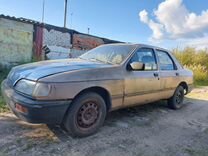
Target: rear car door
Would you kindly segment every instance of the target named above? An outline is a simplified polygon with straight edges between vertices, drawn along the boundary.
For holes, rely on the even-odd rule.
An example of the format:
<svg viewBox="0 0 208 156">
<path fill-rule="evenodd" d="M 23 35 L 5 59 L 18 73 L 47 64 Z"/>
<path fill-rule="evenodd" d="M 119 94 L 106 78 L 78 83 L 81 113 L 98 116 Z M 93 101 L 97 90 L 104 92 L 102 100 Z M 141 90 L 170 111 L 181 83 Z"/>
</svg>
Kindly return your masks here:
<svg viewBox="0 0 208 156">
<path fill-rule="evenodd" d="M 139 48 L 134 54 L 128 63 L 128 65 L 133 62 L 141 62 L 145 64 L 144 69 L 142 70 L 137 71 L 131 70 L 126 70 L 125 77 L 125 86 L 124 93 L 125 91 L 124 102 L 124 106 L 125 106 L 148 103 L 156 100 L 159 99 L 159 93 L 158 93 L 160 89 L 160 77 L 157 65 L 157 62 L 155 54 L 153 49 L 149 48 Z"/>
<path fill-rule="evenodd" d="M 163 98 L 168 98 L 172 96 L 178 84 L 179 84 L 180 78 L 179 72 L 178 72 L 176 64 L 175 65 L 174 61 L 169 53 L 165 51 L 156 49 L 156 54 L 158 58 L 160 73 L 161 89 L 165 97 Z"/>
</svg>

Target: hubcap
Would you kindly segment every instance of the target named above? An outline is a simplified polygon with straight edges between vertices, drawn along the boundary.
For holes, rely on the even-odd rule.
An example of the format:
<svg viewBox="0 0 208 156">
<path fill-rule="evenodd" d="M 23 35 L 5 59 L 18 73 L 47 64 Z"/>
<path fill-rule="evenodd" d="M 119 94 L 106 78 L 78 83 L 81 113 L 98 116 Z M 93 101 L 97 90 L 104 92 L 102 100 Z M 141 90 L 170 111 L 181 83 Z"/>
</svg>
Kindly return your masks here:
<svg viewBox="0 0 208 156">
<path fill-rule="evenodd" d="M 82 128 L 88 128 L 95 124 L 99 116 L 99 109 L 98 105 L 94 102 L 88 102 L 84 104 L 83 104 L 81 108 L 79 109 L 77 117 L 77 121 L 78 125 Z"/>
</svg>

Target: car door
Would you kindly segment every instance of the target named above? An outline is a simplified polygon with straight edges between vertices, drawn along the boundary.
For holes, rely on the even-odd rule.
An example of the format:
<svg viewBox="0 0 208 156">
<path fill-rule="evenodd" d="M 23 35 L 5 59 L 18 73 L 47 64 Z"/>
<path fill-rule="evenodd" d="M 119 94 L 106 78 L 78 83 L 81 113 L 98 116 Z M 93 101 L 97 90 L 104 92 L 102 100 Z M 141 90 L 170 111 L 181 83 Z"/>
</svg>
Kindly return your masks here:
<svg viewBox="0 0 208 156">
<path fill-rule="evenodd" d="M 160 90 L 160 77 L 157 65 L 157 62 L 154 50 L 150 48 L 141 48 L 136 51 L 130 60 L 127 65 L 128 66 L 133 62 L 140 62 L 144 63 L 144 65 L 143 70 L 136 71 L 134 70 L 126 70 L 125 75 L 124 86 L 125 84 L 124 95 L 124 106 L 128 106 L 133 105 L 148 103 L 154 101 L 158 99 L 158 93 Z"/>
<path fill-rule="evenodd" d="M 178 84 L 179 84 L 180 78 L 179 71 L 178 73 L 177 67 L 173 60 L 171 56 L 168 52 L 162 50 L 156 49 L 156 54 L 158 58 L 158 63 L 160 71 L 161 91 L 164 96 L 164 98 L 168 98 L 172 96 Z"/>
</svg>

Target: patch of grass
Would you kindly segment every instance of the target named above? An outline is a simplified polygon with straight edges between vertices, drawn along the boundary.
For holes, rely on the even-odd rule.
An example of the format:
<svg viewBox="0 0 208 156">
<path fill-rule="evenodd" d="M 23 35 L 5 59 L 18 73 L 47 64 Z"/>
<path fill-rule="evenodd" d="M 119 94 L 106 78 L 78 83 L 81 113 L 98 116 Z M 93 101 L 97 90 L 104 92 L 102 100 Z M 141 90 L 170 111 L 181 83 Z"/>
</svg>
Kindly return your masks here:
<svg viewBox="0 0 208 156">
<path fill-rule="evenodd" d="M 198 81 L 194 82 L 194 85 L 197 87 L 204 86 L 208 86 L 208 80 L 206 81 Z"/>
<path fill-rule="evenodd" d="M 0 113 L 9 111 L 9 109 L 6 105 L 4 101 L 2 96 L 0 96 Z"/>
<path fill-rule="evenodd" d="M 0 67 L 0 85 L 2 82 L 7 76 L 10 70 L 9 68 L 5 68 L 1 66 Z M 0 91 L 0 113 L 3 112 L 8 111 L 9 110 L 4 101 L 1 93 L 1 89 Z"/>
<path fill-rule="evenodd" d="M 7 156 L 6 153 L 0 151 L 0 156 Z"/>
<path fill-rule="evenodd" d="M 197 150 L 189 148 L 186 148 L 185 151 L 187 153 L 191 156 L 207 156 L 208 150 L 204 149 L 206 150 Z"/>
</svg>

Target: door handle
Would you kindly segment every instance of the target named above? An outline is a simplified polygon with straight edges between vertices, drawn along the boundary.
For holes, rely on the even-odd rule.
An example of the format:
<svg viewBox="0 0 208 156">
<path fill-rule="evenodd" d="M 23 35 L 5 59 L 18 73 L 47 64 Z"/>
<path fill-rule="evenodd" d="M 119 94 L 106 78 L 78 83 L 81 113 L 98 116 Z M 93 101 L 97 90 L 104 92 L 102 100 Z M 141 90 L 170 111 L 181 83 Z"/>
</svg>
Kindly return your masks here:
<svg viewBox="0 0 208 156">
<path fill-rule="evenodd" d="M 179 76 L 179 74 L 180 73 L 176 72 L 176 76 Z"/>
<path fill-rule="evenodd" d="M 154 73 L 154 77 L 158 77 L 160 75 L 158 73 Z"/>
</svg>

